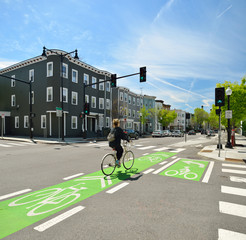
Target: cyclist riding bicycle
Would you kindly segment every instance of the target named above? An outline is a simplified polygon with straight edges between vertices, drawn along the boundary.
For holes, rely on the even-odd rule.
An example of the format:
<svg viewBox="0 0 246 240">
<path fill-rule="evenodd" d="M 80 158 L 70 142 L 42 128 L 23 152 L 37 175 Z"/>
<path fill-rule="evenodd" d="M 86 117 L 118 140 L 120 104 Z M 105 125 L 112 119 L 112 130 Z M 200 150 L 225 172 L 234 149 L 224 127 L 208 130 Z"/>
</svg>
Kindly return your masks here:
<svg viewBox="0 0 246 240">
<path fill-rule="evenodd" d="M 120 159 L 121 159 L 123 153 L 123 149 L 121 145 L 121 139 L 129 142 L 129 139 L 128 139 L 126 134 L 123 132 L 122 128 L 119 127 L 120 123 L 121 122 L 117 119 L 114 119 L 113 122 L 113 128 L 110 132 L 114 134 L 114 139 L 113 141 L 109 141 L 109 146 L 115 150 L 117 151 L 116 156 L 117 158 L 116 163 L 119 168 L 121 165 Z"/>
</svg>

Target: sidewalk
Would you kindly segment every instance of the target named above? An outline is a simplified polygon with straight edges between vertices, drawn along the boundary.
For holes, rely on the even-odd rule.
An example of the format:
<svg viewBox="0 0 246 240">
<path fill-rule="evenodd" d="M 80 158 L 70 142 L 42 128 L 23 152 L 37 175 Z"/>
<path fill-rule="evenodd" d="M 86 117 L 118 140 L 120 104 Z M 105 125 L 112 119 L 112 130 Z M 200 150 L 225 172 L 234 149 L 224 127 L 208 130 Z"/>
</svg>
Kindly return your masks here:
<svg viewBox="0 0 246 240">
<path fill-rule="evenodd" d="M 223 142 L 223 149 L 220 149 L 220 157 L 219 154 L 219 149 L 217 149 L 217 145 L 212 145 L 204 147 L 198 154 L 205 157 L 223 161 L 228 161 L 241 162 L 245 161 L 246 163 L 246 137 L 242 136 L 243 135 L 236 134 L 236 146 L 233 147 L 233 149 L 227 148 L 225 148 L 225 144 Z"/>
</svg>

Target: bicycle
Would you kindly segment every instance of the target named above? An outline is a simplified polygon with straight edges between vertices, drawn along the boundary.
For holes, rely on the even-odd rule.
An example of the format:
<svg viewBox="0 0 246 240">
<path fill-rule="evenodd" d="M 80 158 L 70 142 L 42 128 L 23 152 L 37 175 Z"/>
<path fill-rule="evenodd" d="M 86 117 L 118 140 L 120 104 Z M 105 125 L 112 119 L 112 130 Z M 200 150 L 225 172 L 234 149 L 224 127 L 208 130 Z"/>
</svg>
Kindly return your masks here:
<svg viewBox="0 0 246 240">
<path fill-rule="evenodd" d="M 101 165 L 101 169 L 104 175 L 108 176 L 112 175 L 115 170 L 116 166 L 116 161 L 117 159 L 116 154 L 116 150 L 114 149 L 112 150 L 115 152 L 106 154 L 102 159 Z M 132 151 L 131 152 L 130 147 L 127 141 L 124 141 L 123 146 L 123 153 L 122 162 L 125 169 L 127 170 L 131 169 L 134 163 L 134 155 Z"/>
</svg>

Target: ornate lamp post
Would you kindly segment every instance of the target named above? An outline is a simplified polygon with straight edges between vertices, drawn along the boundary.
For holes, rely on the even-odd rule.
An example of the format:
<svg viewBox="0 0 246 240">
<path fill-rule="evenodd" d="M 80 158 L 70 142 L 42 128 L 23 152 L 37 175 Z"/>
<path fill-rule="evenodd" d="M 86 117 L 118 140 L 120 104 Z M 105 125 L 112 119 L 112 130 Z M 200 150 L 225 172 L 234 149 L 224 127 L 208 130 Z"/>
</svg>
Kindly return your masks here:
<svg viewBox="0 0 246 240">
<path fill-rule="evenodd" d="M 227 144 L 224 146 L 227 148 L 232 148 L 232 145 L 230 140 L 231 138 L 231 131 L 230 122 L 230 118 L 228 118 L 228 122 L 227 135 Z M 230 96 L 232 93 L 232 91 L 229 86 L 226 91 L 226 94 L 228 98 L 228 110 L 230 110 Z"/>
</svg>

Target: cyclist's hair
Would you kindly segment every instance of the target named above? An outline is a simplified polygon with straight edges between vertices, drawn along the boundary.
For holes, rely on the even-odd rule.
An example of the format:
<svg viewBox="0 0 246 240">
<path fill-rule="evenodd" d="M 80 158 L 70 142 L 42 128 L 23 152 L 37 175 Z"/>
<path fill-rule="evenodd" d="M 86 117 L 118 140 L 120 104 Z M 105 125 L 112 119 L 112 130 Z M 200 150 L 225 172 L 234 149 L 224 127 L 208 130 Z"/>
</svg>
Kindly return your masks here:
<svg viewBox="0 0 246 240">
<path fill-rule="evenodd" d="M 113 119 L 113 126 L 115 126 L 115 127 L 119 126 L 120 121 L 118 120 L 120 119 Z"/>
</svg>

